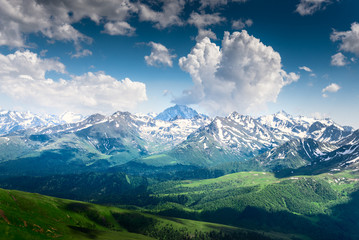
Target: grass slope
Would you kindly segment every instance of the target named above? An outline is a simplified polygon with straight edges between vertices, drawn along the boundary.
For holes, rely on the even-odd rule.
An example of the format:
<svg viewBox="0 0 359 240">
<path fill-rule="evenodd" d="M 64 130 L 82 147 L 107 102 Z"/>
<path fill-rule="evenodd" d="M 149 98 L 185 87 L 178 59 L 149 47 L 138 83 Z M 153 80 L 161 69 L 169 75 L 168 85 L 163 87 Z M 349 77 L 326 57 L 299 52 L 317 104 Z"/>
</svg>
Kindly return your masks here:
<svg viewBox="0 0 359 240">
<path fill-rule="evenodd" d="M 356 220 L 359 216 L 359 183 L 359 174 L 354 172 L 343 172 L 335 174 L 327 173 L 315 176 L 298 176 L 286 178 L 276 178 L 273 173 L 261 172 L 240 172 L 213 179 L 199 180 L 173 181 L 164 182 L 151 186 L 152 196 L 160 202 L 154 207 L 148 206 L 149 210 L 158 214 L 220 223 L 266 231 L 273 231 L 303 235 L 313 239 L 359 239 L 359 224 Z"/>
<path fill-rule="evenodd" d="M 9 190 L 0 189 L 0 239 L 101 239 L 167 239 L 165 240 L 193 239 L 289 239 L 286 235 L 272 233 L 268 234 L 257 233 L 253 231 L 221 225 L 184 219 L 161 217 L 139 212 L 135 210 L 128 210 L 112 207 L 108 207 L 81 202 L 62 199 L 31 193 Z"/>
</svg>

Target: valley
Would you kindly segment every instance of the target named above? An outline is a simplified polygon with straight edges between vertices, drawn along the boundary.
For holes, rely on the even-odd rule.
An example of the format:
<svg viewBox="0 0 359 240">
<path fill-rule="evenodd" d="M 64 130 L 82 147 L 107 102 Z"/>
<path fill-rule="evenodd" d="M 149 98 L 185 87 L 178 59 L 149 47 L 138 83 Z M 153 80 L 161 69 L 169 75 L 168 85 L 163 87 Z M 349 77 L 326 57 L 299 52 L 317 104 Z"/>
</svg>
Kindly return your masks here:
<svg viewBox="0 0 359 240">
<path fill-rule="evenodd" d="M 212 119 L 185 106 L 176 105 L 155 116 L 117 112 L 109 116 L 96 114 L 72 123 L 33 126 L 4 133 L 0 138 L 0 188 L 9 189 L 3 191 L 1 226 L 9 239 L 28 235 L 38 239 L 56 236 L 60 239 L 86 239 L 90 238 L 101 239 L 241 239 L 357 239 L 359 226 L 355 220 L 359 215 L 358 209 L 359 175 L 359 139 L 358 130 L 337 124 L 329 119 L 316 119 L 302 116 L 294 117 L 282 111 L 275 114 L 256 118 L 241 115 L 235 112 L 226 117 L 216 117 Z M 19 219 L 28 219 L 30 206 L 41 206 L 33 214 L 37 217 L 29 228 L 9 215 Z M 68 217 L 47 226 L 45 223 L 52 213 Z M 9 202 L 11 198 L 24 199 L 24 205 Z M 28 225 L 30 220 L 20 220 Z"/>
</svg>

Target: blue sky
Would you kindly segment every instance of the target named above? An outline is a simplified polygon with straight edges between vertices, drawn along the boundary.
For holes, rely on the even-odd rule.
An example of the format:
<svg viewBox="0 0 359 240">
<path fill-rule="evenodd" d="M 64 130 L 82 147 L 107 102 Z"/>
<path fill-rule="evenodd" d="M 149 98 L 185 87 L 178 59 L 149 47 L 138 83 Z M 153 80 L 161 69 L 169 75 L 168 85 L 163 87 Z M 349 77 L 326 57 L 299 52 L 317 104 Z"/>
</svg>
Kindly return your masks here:
<svg viewBox="0 0 359 240">
<path fill-rule="evenodd" d="M 212 116 L 228 114 L 233 111 L 256 116 L 284 110 L 294 115 L 305 115 L 319 117 L 331 117 L 340 124 L 358 127 L 359 78 L 359 2 L 354 0 L 229 0 L 117 1 L 113 0 L 101 1 L 89 0 L 85 6 L 80 0 L 43 1 L 39 0 L 0 1 L 0 107 L 6 109 L 60 114 L 67 111 L 89 114 L 96 112 L 109 114 L 118 110 L 136 112 L 159 112 L 175 103 L 188 104 L 198 110 Z"/>
</svg>

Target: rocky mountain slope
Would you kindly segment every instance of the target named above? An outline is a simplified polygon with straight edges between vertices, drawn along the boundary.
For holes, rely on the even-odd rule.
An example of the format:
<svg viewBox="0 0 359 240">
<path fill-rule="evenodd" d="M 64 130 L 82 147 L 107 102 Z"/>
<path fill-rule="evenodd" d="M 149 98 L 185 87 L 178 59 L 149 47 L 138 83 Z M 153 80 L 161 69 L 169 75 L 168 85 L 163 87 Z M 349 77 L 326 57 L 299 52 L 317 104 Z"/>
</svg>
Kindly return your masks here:
<svg viewBox="0 0 359 240">
<path fill-rule="evenodd" d="M 294 117 L 282 111 L 276 114 L 254 118 L 250 116 L 241 115 L 235 112 L 226 117 L 217 117 L 209 124 L 199 129 L 188 137 L 185 141 L 178 145 L 167 154 L 177 159 L 181 163 L 188 163 L 192 164 L 195 160 L 199 165 L 210 166 L 232 161 L 241 161 L 248 160 L 267 151 L 280 146 L 288 141 L 304 139 L 312 139 L 321 143 L 325 143 L 333 145 L 330 149 L 333 150 L 334 146 L 341 146 L 341 142 L 353 132 L 352 127 L 343 127 L 328 119 L 319 120 L 317 119 L 299 116 L 300 117 Z"/>
<path fill-rule="evenodd" d="M 61 174 L 76 171 L 94 171 L 134 161 L 156 166 L 174 165 L 178 164 L 205 167 L 211 167 L 230 162 L 246 163 L 252 159 L 251 165 L 274 171 L 286 168 L 299 168 L 317 161 L 321 157 L 344 146 L 357 141 L 351 127 L 343 127 L 328 119 L 321 120 L 305 117 L 294 117 L 282 111 L 276 114 L 255 118 L 239 114 L 235 112 L 226 117 L 218 117 L 211 119 L 187 107 L 177 105 L 154 117 L 141 114 L 132 114 L 128 112 L 117 112 L 109 116 L 95 114 L 79 122 L 61 124 L 48 121 L 33 128 L 27 125 L 0 138 L 0 169 L 7 174 L 42 174 L 43 172 Z M 69 114 L 66 119 L 78 119 L 76 115 Z M 10 129 L 10 124 L 5 121 L 2 124 Z M 169 120 L 161 120 L 159 116 L 166 116 Z M 17 168 L 21 165 L 26 166 L 27 170 L 23 172 L 24 167 Z M 38 119 L 29 115 L 28 119 Z M 40 167 L 35 166 L 40 163 Z"/>
<path fill-rule="evenodd" d="M 35 128 L 42 128 L 54 126 L 63 124 L 67 124 L 77 122 L 84 120 L 84 118 L 82 115 L 73 113 L 71 112 L 67 112 L 59 116 L 53 115 L 40 115 L 34 114 L 30 112 L 22 112 L 14 111 L 0 110 L 0 136 L 8 134 L 16 131 Z"/>
</svg>

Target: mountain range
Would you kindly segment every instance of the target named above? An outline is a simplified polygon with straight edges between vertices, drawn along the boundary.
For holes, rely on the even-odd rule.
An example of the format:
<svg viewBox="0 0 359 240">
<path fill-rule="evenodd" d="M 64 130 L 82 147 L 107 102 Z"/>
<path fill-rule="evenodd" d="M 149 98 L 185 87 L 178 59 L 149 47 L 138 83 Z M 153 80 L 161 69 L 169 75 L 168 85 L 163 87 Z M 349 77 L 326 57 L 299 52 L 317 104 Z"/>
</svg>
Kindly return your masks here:
<svg viewBox="0 0 359 240">
<path fill-rule="evenodd" d="M 41 128 L 54 126 L 64 124 L 72 123 L 81 121 L 86 118 L 81 115 L 70 112 L 66 112 L 59 116 L 53 115 L 47 115 L 49 114 L 42 115 L 34 114 L 30 112 L 22 112 L 14 111 L 0 110 L 0 136 L 8 134 L 12 132 L 32 128 Z"/>
<path fill-rule="evenodd" d="M 302 116 L 294 117 L 282 111 L 277 113 L 256 118 L 234 112 L 226 117 L 216 117 L 212 119 L 186 106 L 176 105 L 155 116 L 122 112 L 117 112 L 109 116 L 95 114 L 86 118 L 70 113 L 58 117 L 54 116 L 42 117 L 29 113 L 2 111 L 0 117 L 1 134 L 0 141 L 0 168 L 2 175 L 35 175 L 67 174 L 94 171 L 105 171 L 114 167 L 130 165 L 134 163 L 157 167 L 172 166 L 193 166 L 205 168 L 217 168 L 229 163 L 236 163 L 240 169 L 258 169 L 277 172 L 292 169 L 304 171 L 315 171 L 320 166 L 325 165 L 329 170 L 346 168 L 356 166 L 359 151 L 358 132 L 351 127 L 341 126 L 329 119 L 318 119 Z"/>
<path fill-rule="evenodd" d="M 29 113 L 2 111 L 1 125 L 3 130 L 0 140 L 0 188 L 0 198 L 3 203 L 0 212 L 0 228 L 5 234 L 0 239 L 16 239 L 60 237 L 64 239 L 111 239 L 116 238 L 147 239 L 214 239 L 358 239 L 359 194 L 359 130 L 337 124 L 329 119 L 317 119 L 301 116 L 293 116 L 282 111 L 274 114 L 258 117 L 244 115 L 234 112 L 225 117 L 207 117 L 186 106 L 176 105 L 159 114 L 132 114 L 128 112 L 117 112 L 108 116 L 97 114 L 85 117 L 70 113 L 60 116 L 45 117 Z M 109 207 L 47 197 L 39 194 L 109 205 Z M 121 206 L 128 209 L 117 209 L 113 206 Z"/>
</svg>

